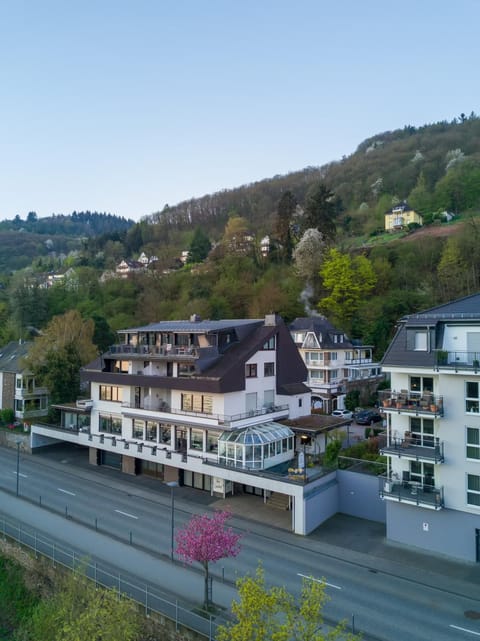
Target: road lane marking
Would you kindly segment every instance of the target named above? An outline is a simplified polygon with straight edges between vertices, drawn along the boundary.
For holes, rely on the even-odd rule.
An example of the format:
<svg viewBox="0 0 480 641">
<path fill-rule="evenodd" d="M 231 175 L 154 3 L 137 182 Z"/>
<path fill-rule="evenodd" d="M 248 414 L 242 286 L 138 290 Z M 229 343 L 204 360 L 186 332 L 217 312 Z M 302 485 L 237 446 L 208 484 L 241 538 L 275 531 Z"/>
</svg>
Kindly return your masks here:
<svg viewBox="0 0 480 641">
<path fill-rule="evenodd" d="M 18 476 L 24 478 L 28 478 L 28 475 L 22 473 L 18 473 Z M 15 475 L 17 475 L 17 472 L 15 471 L 11 472 Z"/>
<path fill-rule="evenodd" d="M 342 589 L 342 587 L 329 583 L 323 580 L 314 578 L 300 573 L 297 573 L 297 575 L 308 580 L 310 580 L 321 583 L 329 587 L 340 590 Z"/>
<path fill-rule="evenodd" d="M 123 515 L 133 519 L 138 519 L 139 517 L 122 511 L 120 510 L 115 510 L 115 512 L 116 512 Z"/>
<path fill-rule="evenodd" d="M 480 632 L 476 632 L 468 629 L 451 624 L 449 627 L 453 628 L 460 631 L 466 632 L 472 634 L 476 636 L 480 636 Z"/>
<path fill-rule="evenodd" d="M 61 492 L 72 496 L 76 496 L 76 494 L 72 492 L 61 488 L 57 488 L 57 490 Z"/>
</svg>

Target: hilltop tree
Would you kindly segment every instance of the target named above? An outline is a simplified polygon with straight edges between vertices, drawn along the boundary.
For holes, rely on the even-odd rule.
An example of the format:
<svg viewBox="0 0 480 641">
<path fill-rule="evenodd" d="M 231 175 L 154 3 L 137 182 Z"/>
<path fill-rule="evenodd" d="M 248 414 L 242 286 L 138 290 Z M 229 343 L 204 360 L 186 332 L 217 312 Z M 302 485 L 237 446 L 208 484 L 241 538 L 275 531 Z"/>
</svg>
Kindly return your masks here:
<svg viewBox="0 0 480 641">
<path fill-rule="evenodd" d="M 296 246 L 293 255 L 295 268 L 299 276 L 308 282 L 312 281 L 315 276 L 318 272 L 321 266 L 326 248 L 326 243 L 323 234 L 317 229 L 312 228 L 305 231 L 301 239 Z"/>
<path fill-rule="evenodd" d="M 237 581 L 239 600 L 232 603 L 231 609 L 236 621 L 219 626 L 216 637 L 218 641 L 288 641 L 333 641 L 338 638 L 347 641 L 358 641 L 360 637 L 346 632 L 346 621 L 328 630 L 323 629 L 323 610 L 329 598 L 325 591 L 325 580 L 318 581 L 312 577 L 302 579 L 301 597 L 297 600 L 284 586 L 267 587 L 263 568 L 259 566 L 254 577 L 245 576 Z"/>
<path fill-rule="evenodd" d="M 283 260 L 287 262 L 290 262 L 292 254 L 293 242 L 291 229 L 292 221 L 296 208 L 297 204 L 296 200 L 292 192 L 288 190 L 282 196 L 278 204 L 275 232 L 280 248 L 280 254 Z"/>
<path fill-rule="evenodd" d="M 208 611 L 209 603 L 208 591 L 209 579 L 209 564 L 224 558 L 237 556 L 240 551 L 239 541 L 242 535 L 235 533 L 231 527 L 225 527 L 231 516 L 230 512 L 220 511 L 211 516 L 207 514 L 193 516 L 185 527 L 176 534 L 176 553 L 189 563 L 198 562 L 204 567 L 204 606 Z"/>
<path fill-rule="evenodd" d="M 187 263 L 199 263 L 206 259 L 211 249 L 211 244 L 206 232 L 200 227 L 196 227 L 189 249 L 188 259 Z"/>
<path fill-rule="evenodd" d="M 311 186 L 306 195 L 302 225 L 304 230 L 312 228 L 318 229 L 328 241 L 333 241 L 336 235 L 336 230 L 335 219 L 342 207 L 334 194 L 322 181 Z"/>
</svg>

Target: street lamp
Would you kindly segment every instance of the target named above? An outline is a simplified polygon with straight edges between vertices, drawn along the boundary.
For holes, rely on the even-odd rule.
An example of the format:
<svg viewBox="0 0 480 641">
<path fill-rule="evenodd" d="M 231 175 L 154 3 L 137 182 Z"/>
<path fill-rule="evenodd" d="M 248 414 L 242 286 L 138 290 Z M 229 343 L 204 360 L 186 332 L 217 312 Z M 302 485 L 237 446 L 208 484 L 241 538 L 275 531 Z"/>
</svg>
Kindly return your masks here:
<svg viewBox="0 0 480 641">
<path fill-rule="evenodd" d="M 174 559 L 174 489 L 179 486 L 177 481 L 170 481 L 165 484 L 171 489 L 171 545 L 170 554 L 172 563 Z"/>
<path fill-rule="evenodd" d="M 306 444 L 310 441 L 310 437 L 305 434 L 300 435 L 300 440 L 303 447 L 303 461 L 304 477 L 305 482 L 307 478 L 306 465 Z"/>
<path fill-rule="evenodd" d="M 22 442 L 22 440 L 20 439 L 16 439 L 15 444 L 16 442 L 17 449 L 16 470 L 16 495 L 18 498 L 19 494 L 19 470 L 20 450 L 20 446 Z"/>
</svg>

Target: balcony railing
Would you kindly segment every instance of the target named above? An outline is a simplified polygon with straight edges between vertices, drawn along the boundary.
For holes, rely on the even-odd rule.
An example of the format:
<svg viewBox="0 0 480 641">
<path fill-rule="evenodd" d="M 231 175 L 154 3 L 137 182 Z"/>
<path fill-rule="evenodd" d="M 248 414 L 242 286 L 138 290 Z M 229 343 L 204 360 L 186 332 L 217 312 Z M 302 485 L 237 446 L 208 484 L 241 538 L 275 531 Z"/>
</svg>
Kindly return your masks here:
<svg viewBox="0 0 480 641">
<path fill-rule="evenodd" d="M 150 402 L 122 402 L 122 407 L 152 411 L 156 411 L 181 416 L 187 416 L 213 420 L 223 427 L 228 427 L 233 424 L 251 418 L 262 416 L 268 416 L 270 421 L 274 418 L 268 415 L 276 414 L 275 418 L 278 418 L 278 414 L 288 415 L 289 405 L 276 405 L 269 407 L 261 408 L 233 415 L 228 415 L 212 413 L 190 411 L 176 408 L 172 408 L 165 402 L 158 403 L 156 406 Z"/>
<path fill-rule="evenodd" d="M 198 351 L 196 347 L 190 346 L 180 347 L 182 346 L 152 346 L 144 345 L 136 346 L 124 344 L 118 344 L 110 346 L 109 353 L 113 355 L 137 355 L 163 357 L 198 357 Z"/>
<path fill-rule="evenodd" d="M 436 395 L 429 393 L 410 392 L 406 390 L 396 391 L 388 390 L 378 391 L 379 400 L 381 405 L 385 411 L 389 411 L 406 412 L 416 414 L 428 414 L 436 416 L 443 416 L 444 411 L 443 402 L 443 396 Z"/>
<path fill-rule="evenodd" d="M 430 509 L 438 510 L 444 508 L 444 501 L 443 488 L 436 488 L 433 484 L 427 483 L 422 483 L 409 480 L 398 480 L 392 475 L 379 477 L 379 494 L 382 499 L 394 501 Z"/>
<path fill-rule="evenodd" d="M 460 351 L 454 351 L 438 350 L 436 353 L 436 361 L 435 365 L 437 369 L 442 368 L 447 368 L 456 370 L 460 369 L 464 370 L 466 369 L 480 372 L 480 352 Z"/>
<path fill-rule="evenodd" d="M 436 464 L 444 462 L 444 442 L 435 437 L 427 435 L 415 434 L 406 431 L 403 438 L 391 438 L 387 444 L 381 447 L 380 452 L 383 455 L 394 456 L 411 460 L 431 462 Z"/>
</svg>

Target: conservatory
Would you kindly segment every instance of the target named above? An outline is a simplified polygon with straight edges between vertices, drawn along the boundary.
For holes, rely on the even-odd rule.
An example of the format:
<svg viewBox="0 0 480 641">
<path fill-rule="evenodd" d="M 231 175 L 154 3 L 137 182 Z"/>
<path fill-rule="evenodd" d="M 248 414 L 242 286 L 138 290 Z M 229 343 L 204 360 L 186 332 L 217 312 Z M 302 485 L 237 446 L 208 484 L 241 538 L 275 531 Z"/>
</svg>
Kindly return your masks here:
<svg viewBox="0 0 480 641">
<path fill-rule="evenodd" d="M 220 464 L 246 469 L 266 469 L 294 459 L 294 433 L 289 427 L 273 422 L 268 422 L 237 430 L 222 433 L 218 441 L 218 460 Z"/>
</svg>

